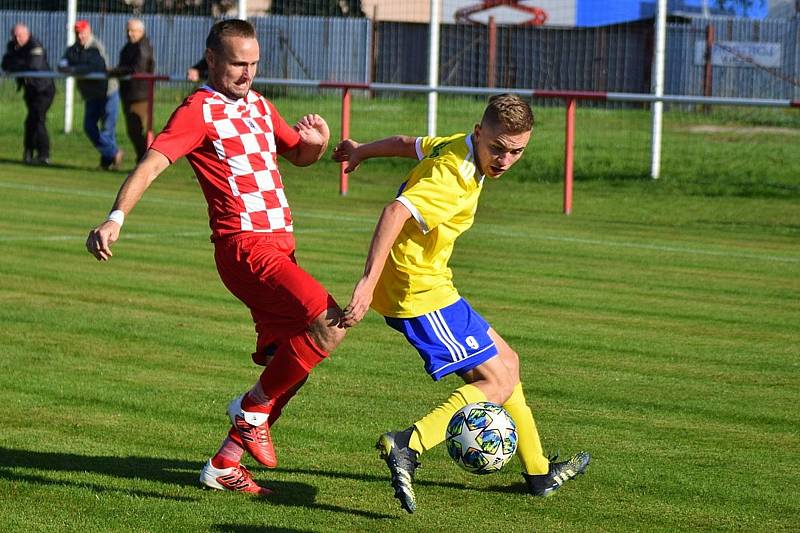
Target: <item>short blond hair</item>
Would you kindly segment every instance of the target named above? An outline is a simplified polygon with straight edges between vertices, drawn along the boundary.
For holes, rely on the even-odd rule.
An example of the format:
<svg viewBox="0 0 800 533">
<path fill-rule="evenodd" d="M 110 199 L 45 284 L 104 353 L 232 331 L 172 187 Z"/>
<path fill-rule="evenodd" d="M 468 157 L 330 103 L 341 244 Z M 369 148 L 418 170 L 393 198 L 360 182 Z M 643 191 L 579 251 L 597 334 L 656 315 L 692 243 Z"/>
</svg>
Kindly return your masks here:
<svg viewBox="0 0 800 533">
<path fill-rule="evenodd" d="M 529 104 L 516 94 L 506 93 L 491 96 L 489 100 L 481 121 L 481 125 L 498 125 L 510 133 L 515 134 L 531 131 L 534 124 L 534 116 Z"/>
</svg>

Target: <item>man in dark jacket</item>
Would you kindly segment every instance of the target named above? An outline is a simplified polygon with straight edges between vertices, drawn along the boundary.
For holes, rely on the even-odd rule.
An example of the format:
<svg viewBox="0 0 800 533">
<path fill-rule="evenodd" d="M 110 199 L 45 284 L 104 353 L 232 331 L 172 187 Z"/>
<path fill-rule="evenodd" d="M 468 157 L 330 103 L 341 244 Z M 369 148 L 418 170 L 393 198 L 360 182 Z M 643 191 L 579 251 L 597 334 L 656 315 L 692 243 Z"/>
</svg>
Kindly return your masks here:
<svg viewBox="0 0 800 533">
<path fill-rule="evenodd" d="M 83 127 L 86 134 L 100 153 L 100 167 L 110 170 L 119 169 L 124 153 L 117 147 L 115 131 L 119 104 L 118 81 L 114 79 L 79 78 L 76 83 L 85 103 L 85 110 Z M 103 44 L 93 36 L 89 23 L 85 20 L 78 20 L 75 25 L 76 42 L 68 48 L 59 63 L 59 70 L 64 73 L 82 75 L 99 73 L 105 75 L 107 71 L 107 56 Z M 98 128 L 99 123 L 103 129 Z"/>
<path fill-rule="evenodd" d="M 24 148 L 23 161 L 30 164 L 49 164 L 50 148 L 49 136 L 46 127 L 46 114 L 54 99 L 55 85 L 52 78 L 25 77 L 17 79 L 18 89 L 24 89 L 24 100 L 28 111 L 25 121 Z M 29 28 L 24 23 L 16 23 L 12 29 L 12 37 L 7 46 L 7 50 L 2 59 L 2 70 L 10 72 L 35 71 L 50 71 L 46 52 L 39 41 L 31 35 Z"/>
<path fill-rule="evenodd" d="M 208 76 L 208 65 L 204 56 L 199 61 L 187 70 L 186 77 L 187 80 L 193 82 L 197 82 L 205 80 Z"/>
<path fill-rule="evenodd" d="M 120 80 L 120 95 L 127 126 L 127 133 L 136 151 L 137 161 L 142 158 L 147 148 L 146 134 L 149 81 L 145 80 Z M 126 76 L 136 73 L 153 73 L 155 69 L 155 63 L 152 47 L 145 33 L 144 23 L 139 19 L 133 18 L 127 21 L 127 31 L 128 43 L 121 49 L 118 66 L 111 71 L 111 75 L 118 76 Z"/>
</svg>

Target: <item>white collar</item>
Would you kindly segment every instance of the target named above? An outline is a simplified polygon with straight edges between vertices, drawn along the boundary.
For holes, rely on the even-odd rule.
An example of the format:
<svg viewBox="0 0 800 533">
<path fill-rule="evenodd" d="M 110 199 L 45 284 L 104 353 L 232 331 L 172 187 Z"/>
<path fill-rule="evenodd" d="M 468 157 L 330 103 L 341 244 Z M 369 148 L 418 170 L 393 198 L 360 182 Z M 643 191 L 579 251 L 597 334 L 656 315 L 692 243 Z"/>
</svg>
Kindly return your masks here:
<svg viewBox="0 0 800 533">
<path fill-rule="evenodd" d="M 199 90 L 205 90 L 214 94 L 223 99 L 226 103 L 242 105 L 245 105 L 249 103 L 248 98 L 250 95 L 250 90 L 245 97 L 234 100 L 226 96 L 222 93 L 216 90 L 207 84 L 202 85 Z"/>
</svg>

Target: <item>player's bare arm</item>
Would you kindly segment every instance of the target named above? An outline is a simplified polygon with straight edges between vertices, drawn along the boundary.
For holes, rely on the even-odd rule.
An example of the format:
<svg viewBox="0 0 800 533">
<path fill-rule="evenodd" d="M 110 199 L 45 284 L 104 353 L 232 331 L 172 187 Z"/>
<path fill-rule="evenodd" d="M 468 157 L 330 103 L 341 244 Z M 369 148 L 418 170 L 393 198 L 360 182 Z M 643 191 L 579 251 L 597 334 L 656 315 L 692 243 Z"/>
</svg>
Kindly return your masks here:
<svg viewBox="0 0 800 533">
<path fill-rule="evenodd" d="M 356 284 L 350 302 L 344 310 L 344 317 L 341 322 L 342 327 L 352 327 L 362 320 L 371 305 L 374 289 L 379 279 L 392 246 L 397 238 L 405 223 L 412 215 L 408 208 L 399 201 L 393 201 L 385 207 L 377 224 L 372 239 L 367 257 L 363 276 Z"/>
<path fill-rule="evenodd" d="M 170 163 L 169 159 L 158 151 L 148 150 L 141 161 L 123 183 L 117 195 L 112 211 L 120 211 L 127 216 L 156 177 L 168 167 Z M 86 243 L 86 249 L 100 261 L 107 261 L 112 257 L 111 246 L 118 240 L 122 224 L 114 220 L 106 220 L 94 229 L 90 231 Z"/>
<path fill-rule="evenodd" d="M 373 142 L 361 144 L 351 139 L 346 139 L 342 141 L 334 148 L 332 158 L 338 162 L 349 162 L 344 173 L 349 173 L 355 171 L 361 162 L 367 159 L 375 157 L 405 157 L 417 159 L 416 144 L 416 137 L 397 135 L 378 140 Z"/>
<path fill-rule="evenodd" d="M 294 128 L 300 136 L 300 142 L 296 148 L 281 154 L 294 165 L 302 167 L 310 165 L 319 160 L 327 149 L 330 133 L 327 123 L 322 117 L 316 114 L 308 114 L 303 117 L 295 124 Z"/>
</svg>

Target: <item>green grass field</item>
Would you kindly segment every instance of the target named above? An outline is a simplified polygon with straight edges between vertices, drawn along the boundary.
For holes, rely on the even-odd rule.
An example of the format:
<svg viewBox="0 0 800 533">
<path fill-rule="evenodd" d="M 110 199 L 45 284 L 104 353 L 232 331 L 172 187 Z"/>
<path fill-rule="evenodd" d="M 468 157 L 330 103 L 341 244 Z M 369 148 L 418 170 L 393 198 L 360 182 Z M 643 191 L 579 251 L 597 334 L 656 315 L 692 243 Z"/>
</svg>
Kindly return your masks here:
<svg viewBox="0 0 800 533">
<path fill-rule="evenodd" d="M 87 231 L 103 219 L 125 174 L 96 171 L 96 154 L 81 133 L 59 134 L 59 107 L 51 115 L 54 166 L 45 169 L 20 165 L 22 101 L 6 86 L 0 99 L 0 524 L 2 531 L 254 531 L 311 532 L 344 531 L 797 531 L 800 527 L 797 463 L 800 453 L 796 408 L 800 401 L 800 165 L 797 113 L 667 114 L 663 179 L 647 180 L 649 115 L 639 111 L 579 110 L 574 212 L 561 215 L 562 108 L 541 108 L 537 130 L 525 160 L 501 181 L 487 184 L 474 228 L 461 238 L 451 263 L 461 292 L 520 353 L 524 385 L 547 452 L 589 450 L 594 456 L 587 474 L 544 501 L 524 495 L 517 462 L 493 476 L 473 477 L 453 466 L 442 447 L 423 456 L 416 483 L 419 512 L 407 516 L 392 497 L 385 468 L 372 447 L 382 431 L 405 427 L 447 396 L 459 382 L 454 378 L 435 385 L 425 376 L 417 354 L 373 312 L 318 369 L 273 430 L 281 466 L 269 472 L 246 459 L 257 480 L 279 491 L 268 500 L 198 489 L 197 474 L 226 432 L 226 402 L 252 384 L 260 371 L 249 360 L 255 337 L 247 310 L 226 291 L 215 273 L 203 198 L 184 161 L 172 166 L 152 187 L 126 222 L 112 262 L 99 264 L 83 248 Z M 409 167 L 408 160 L 368 161 L 351 179 L 349 196 L 338 197 L 337 166 L 328 159 L 304 171 L 284 165 L 285 183 L 295 217 L 299 260 L 344 305 L 361 270 L 374 222 Z M 425 106 L 420 99 L 356 100 L 352 135 L 360 140 L 401 132 L 424 134 Z M 483 105 L 479 100 L 442 100 L 442 133 L 471 127 Z M 337 100 L 277 97 L 276 104 L 290 120 L 307 111 L 322 111 L 338 136 Z M 162 123 L 175 103 L 164 97 L 158 111 Z M 697 134 L 691 128 L 711 124 L 714 132 Z"/>
</svg>

